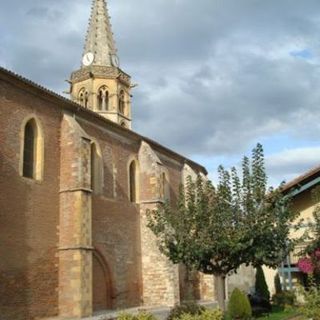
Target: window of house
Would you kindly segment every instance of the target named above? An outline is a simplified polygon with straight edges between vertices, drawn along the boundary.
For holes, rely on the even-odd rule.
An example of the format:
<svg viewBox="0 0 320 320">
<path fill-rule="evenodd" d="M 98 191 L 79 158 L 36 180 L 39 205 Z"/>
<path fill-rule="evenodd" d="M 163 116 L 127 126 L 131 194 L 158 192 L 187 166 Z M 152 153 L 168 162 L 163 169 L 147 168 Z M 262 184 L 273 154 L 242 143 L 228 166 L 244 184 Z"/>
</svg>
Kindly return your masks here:
<svg viewBox="0 0 320 320">
<path fill-rule="evenodd" d="M 136 162 L 134 161 L 132 161 L 129 168 L 129 185 L 130 201 L 134 203 L 137 202 L 137 169 Z"/>
<path fill-rule="evenodd" d="M 160 199 L 167 200 L 169 200 L 169 185 L 166 173 L 164 172 L 162 172 L 160 178 Z"/>
<path fill-rule="evenodd" d="M 100 150 L 96 143 L 92 143 L 91 146 L 91 188 L 94 193 L 97 194 L 101 193 L 102 191 L 103 171 L 102 158 Z"/>
<path fill-rule="evenodd" d="M 124 90 L 121 90 L 119 96 L 119 112 L 124 115 L 125 115 L 125 95 Z"/>
<path fill-rule="evenodd" d="M 78 98 L 80 105 L 86 108 L 88 107 L 88 103 L 89 95 L 87 91 L 86 92 L 85 88 L 82 88 L 79 92 Z"/>
<path fill-rule="evenodd" d="M 38 126 L 35 119 L 30 119 L 24 126 L 23 138 L 22 167 L 22 176 L 33 179 L 41 180 L 42 170 L 43 146 L 43 140 Z"/>
<path fill-rule="evenodd" d="M 107 90 L 107 87 L 103 86 L 103 87 L 99 89 L 98 94 L 98 105 L 97 107 L 99 111 L 104 111 L 108 110 L 109 100 L 109 94 Z"/>
</svg>

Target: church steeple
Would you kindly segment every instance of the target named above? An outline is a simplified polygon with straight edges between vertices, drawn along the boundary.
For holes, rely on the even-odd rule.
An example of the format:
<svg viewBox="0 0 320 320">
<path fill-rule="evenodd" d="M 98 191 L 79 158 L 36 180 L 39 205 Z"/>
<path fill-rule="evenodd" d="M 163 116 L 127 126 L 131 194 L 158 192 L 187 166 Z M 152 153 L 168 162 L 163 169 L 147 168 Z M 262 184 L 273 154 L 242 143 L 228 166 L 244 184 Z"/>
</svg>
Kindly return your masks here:
<svg viewBox="0 0 320 320">
<path fill-rule="evenodd" d="M 119 68 L 119 61 L 107 8 L 106 0 L 94 0 L 87 34 L 86 36 L 84 50 L 81 67 L 78 71 L 73 72 L 71 76 L 71 99 L 84 107 L 93 110 L 106 118 L 115 122 L 127 128 L 131 129 L 131 78 Z"/>
<path fill-rule="evenodd" d="M 105 0 L 94 0 L 92 6 L 92 10 L 88 29 L 85 44 L 84 52 L 84 56 L 88 53 L 92 53 L 94 56 L 93 65 L 110 66 L 118 66 L 115 60 L 117 52 L 116 45 L 114 40 L 111 26 L 107 8 Z M 90 61 L 85 61 L 85 60 L 81 62 L 84 67 Z"/>
</svg>

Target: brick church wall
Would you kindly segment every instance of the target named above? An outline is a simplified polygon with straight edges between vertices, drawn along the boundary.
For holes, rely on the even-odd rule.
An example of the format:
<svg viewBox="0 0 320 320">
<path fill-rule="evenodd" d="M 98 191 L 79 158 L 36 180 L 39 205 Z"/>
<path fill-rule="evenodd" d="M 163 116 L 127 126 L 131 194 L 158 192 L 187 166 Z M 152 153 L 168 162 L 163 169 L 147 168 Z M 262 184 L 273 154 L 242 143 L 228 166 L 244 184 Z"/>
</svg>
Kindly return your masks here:
<svg viewBox="0 0 320 320">
<path fill-rule="evenodd" d="M 76 168 L 71 164 L 78 158 L 70 146 L 77 141 L 67 135 L 72 140 L 63 140 L 61 128 L 64 107 L 59 105 L 59 100 L 47 96 L 43 92 L 30 90 L 25 84 L 19 82 L 10 84 L 0 77 L 0 268 L 0 320 L 14 319 L 23 320 L 54 316 L 58 314 L 59 304 L 59 268 L 61 277 L 68 274 L 68 267 L 75 269 L 67 251 L 60 251 L 60 267 L 58 256 L 60 219 L 58 214 L 65 210 L 70 213 L 69 217 L 76 213 L 69 210 L 74 202 L 64 190 L 73 187 L 67 182 L 76 177 L 72 174 Z M 93 310 L 105 308 L 112 309 L 155 304 L 172 305 L 180 300 L 178 267 L 173 265 L 158 252 L 153 235 L 146 228 L 144 215 L 146 208 L 152 208 L 159 202 L 161 195 L 159 184 L 162 171 L 166 172 L 169 183 L 168 194 L 172 203 L 176 202 L 182 177 L 183 165 L 182 160 L 151 144 L 150 151 L 157 159 L 156 170 L 153 162 L 145 158 L 146 163 L 139 163 L 141 175 L 139 175 L 140 197 L 146 203 L 136 204 L 129 202 L 129 191 L 128 170 L 130 161 L 134 159 L 139 160 L 142 140 L 138 136 L 113 128 L 100 120 L 92 121 L 94 116 L 81 112 L 81 116 L 71 116 L 85 135 L 87 153 L 89 152 L 90 141 L 98 144 L 103 158 L 103 186 L 100 194 L 91 193 L 89 185 L 80 185 L 87 188 L 82 195 L 92 207 L 81 206 L 80 214 L 87 212 L 88 222 L 92 217 L 92 230 L 93 288 L 88 288 L 88 292 L 93 291 Z M 43 127 L 44 145 L 44 172 L 43 181 L 35 181 L 21 177 L 19 171 L 22 123 L 29 115 L 35 115 Z M 60 235 L 60 245 L 68 238 L 68 228 L 64 228 Z M 90 158 L 87 154 L 83 159 L 89 164 Z M 80 271 L 80 275 L 85 276 L 85 272 Z M 63 295 L 60 290 L 60 300 Z"/>
<path fill-rule="evenodd" d="M 19 89 L 0 77 L 0 220 L 0 320 L 12 319 L 19 320 L 37 317 L 53 316 L 57 314 L 58 294 L 57 290 L 58 282 L 57 247 L 58 241 L 57 228 L 58 224 L 59 192 L 59 140 L 60 112 L 47 101 L 25 91 L 23 87 Z M 19 172 L 21 137 L 21 128 L 24 118 L 34 114 L 40 122 L 43 129 L 45 147 L 44 156 L 45 163 L 43 181 L 36 181 L 21 177 Z"/>
</svg>

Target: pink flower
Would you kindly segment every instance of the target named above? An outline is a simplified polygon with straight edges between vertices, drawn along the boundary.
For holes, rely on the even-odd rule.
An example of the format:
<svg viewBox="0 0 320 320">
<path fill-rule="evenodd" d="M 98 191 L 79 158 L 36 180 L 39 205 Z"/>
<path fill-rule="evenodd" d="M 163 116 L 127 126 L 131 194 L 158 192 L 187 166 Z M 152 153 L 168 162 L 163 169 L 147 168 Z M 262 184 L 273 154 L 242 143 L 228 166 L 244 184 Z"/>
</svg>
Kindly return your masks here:
<svg viewBox="0 0 320 320">
<path fill-rule="evenodd" d="M 300 271 L 307 274 L 315 272 L 314 271 L 314 267 L 311 259 L 306 257 L 304 258 L 299 259 L 298 263 L 298 267 Z"/>
</svg>

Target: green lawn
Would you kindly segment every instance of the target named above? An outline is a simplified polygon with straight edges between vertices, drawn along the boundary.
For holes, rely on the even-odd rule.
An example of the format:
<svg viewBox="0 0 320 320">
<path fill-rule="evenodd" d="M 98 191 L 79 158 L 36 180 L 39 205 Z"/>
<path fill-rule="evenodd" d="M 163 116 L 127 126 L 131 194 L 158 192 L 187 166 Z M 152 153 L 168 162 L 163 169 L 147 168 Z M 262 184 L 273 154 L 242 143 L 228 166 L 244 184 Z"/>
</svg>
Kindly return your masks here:
<svg viewBox="0 0 320 320">
<path fill-rule="evenodd" d="M 259 317 L 258 319 L 263 320 L 263 319 L 267 320 L 287 320 L 291 319 L 298 320 L 303 320 L 306 318 L 300 317 L 299 318 L 299 313 L 297 310 L 293 309 L 291 310 L 284 310 L 286 311 L 280 310 L 275 310 L 268 316 L 263 317 Z"/>
</svg>

